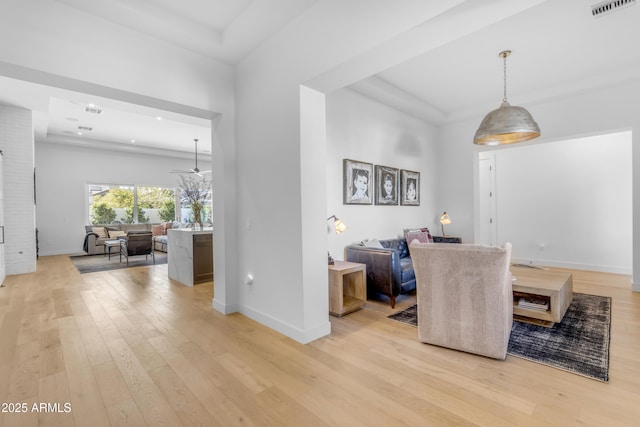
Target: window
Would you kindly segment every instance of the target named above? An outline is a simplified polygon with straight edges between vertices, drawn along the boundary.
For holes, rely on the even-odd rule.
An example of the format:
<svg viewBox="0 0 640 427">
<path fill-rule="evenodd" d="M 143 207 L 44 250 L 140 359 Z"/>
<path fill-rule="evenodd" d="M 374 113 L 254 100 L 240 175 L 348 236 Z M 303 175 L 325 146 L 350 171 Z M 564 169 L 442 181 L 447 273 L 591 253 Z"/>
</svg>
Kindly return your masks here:
<svg viewBox="0 0 640 427">
<path fill-rule="evenodd" d="M 179 193 L 179 202 L 181 206 L 180 215 L 181 222 L 197 223 L 201 225 L 211 223 L 211 201 L 212 197 L 211 186 L 211 181 L 208 177 L 202 176 L 198 176 L 191 175 L 181 175 L 178 177 Z"/>
<path fill-rule="evenodd" d="M 174 221 L 175 217 L 175 189 L 131 185 L 93 184 L 88 184 L 89 204 L 89 216 L 91 224 L 132 223 L 156 223 Z"/>
<path fill-rule="evenodd" d="M 184 195 L 180 201 L 180 222 L 185 223 L 192 223 L 197 222 L 192 208 L 191 203 Z M 212 223 L 212 208 L 210 203 L 206 203 L 202 208 L 201 213 L 201 219 L 203 223 Z M 209 193 L 209 199 L 211 199 L 210 192 Z"/>
<path fill-rule="evenodd" d="M 175 220 L 175 191 L 171 189 L 155 187 L 136 187 L 137 191 L 138 223 L 148 223 L 171 222 Z"/>
</svg>

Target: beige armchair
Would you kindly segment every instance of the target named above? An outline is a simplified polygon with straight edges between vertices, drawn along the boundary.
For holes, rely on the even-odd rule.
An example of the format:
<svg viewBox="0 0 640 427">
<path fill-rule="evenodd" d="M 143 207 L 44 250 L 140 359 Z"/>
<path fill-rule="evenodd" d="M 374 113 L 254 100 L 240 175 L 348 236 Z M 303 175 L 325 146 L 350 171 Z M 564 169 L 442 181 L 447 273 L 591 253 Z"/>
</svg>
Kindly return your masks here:
<svg viewBox="0 0 640 427">
<path fill-rule="evenodd" d="M 417 285 L 416 289 L 418 310 L 418 335 L 421 342 L 432 344 L 498 359 L 505 359 L 513 318 L 513 300 L 510 268 L 511 244 L 507 243 L 502 247 L 497 247 L 471 244 L 421 243 L 413 241 L 410 245 Z"/>
</svg>

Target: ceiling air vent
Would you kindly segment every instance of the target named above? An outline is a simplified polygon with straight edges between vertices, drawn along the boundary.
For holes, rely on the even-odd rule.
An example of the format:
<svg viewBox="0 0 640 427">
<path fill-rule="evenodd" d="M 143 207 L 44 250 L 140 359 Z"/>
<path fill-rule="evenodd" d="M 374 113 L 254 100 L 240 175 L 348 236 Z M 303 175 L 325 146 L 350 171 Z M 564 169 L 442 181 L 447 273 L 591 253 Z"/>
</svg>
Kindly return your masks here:
<svg viewBox="0 0 640 427">
<path fill-rule="evenodd" d="M 104 111 L 100 108 L 93 106 L 86 106 L 84 109 L 84 111 L 89 113 L 96 114 L 102 114 L 103 112 Z"/>
<path fill-rule="evenodd" d="M 78 126 L 79 131 L 80 130 L 87 131 L 92 131 L 92 127 L 82 126 Z"/>
<path fill-rule="evenodd" d="M 636 1 L 634 0 L 608 0 L 591 6 L 592 10 L 592 16 L 597 17 L 603 16 L 619 10 L 626 7 L 630 6 L 635 5 Z"/>
</svg>

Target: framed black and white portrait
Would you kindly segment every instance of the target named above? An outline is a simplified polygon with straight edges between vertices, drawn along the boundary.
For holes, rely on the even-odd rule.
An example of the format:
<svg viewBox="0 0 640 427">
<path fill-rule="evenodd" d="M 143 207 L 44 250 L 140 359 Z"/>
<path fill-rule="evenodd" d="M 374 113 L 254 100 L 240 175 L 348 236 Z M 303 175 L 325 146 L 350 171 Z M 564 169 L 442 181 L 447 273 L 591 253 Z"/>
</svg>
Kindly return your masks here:
<svg viewBox="0 0 640 427">
<path fill-rule="evenodd" d="M 343 159 L 343 204 L 363 204 L 365 205 L 372 204 L 373 198 L 373 183 L 374 179 L 373 172 L 373 164 L 347 159 Z"/>
<path fill-rule="evenodd" d="M 398 205 L 399 198 L 398 194 L 399 184 L 399 169 L 379 165 L 375 165 L 375 184 L 376 188 L 375 197 L 375 205 Z"/>
<path fill-rule="evenodd" d="M 406 170 L 401 170 L 401 205 L 414 206 L 420 206 L 420 173 L 418 172 Z"/>
</svg>

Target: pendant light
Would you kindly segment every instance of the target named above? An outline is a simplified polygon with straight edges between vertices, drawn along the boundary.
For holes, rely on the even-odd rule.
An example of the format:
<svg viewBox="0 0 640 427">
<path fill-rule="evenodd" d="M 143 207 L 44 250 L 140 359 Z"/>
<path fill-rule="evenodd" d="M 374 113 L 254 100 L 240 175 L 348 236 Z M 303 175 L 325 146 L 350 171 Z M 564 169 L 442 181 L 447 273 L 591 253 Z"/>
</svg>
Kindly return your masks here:
<svg viewBox="0 0 640 427">
<path fill-rule="evenodd" d="M 504 66 L 504 95 L 502 104 L 499 108 L 488 113 L 482 121 L 474 137 L 474 144 L 483 145 L 495 145 L 508 144 L 530 140 L 540 136 L 540 130 L 537 124 L 530 114 L 525 108 L 517 106 L 511 106 L 507 101 L 506 78 L 506 59 L 512 52 L 507 50 L 500 52 L 499 56 L 503 58 Z"/>
</svg>

